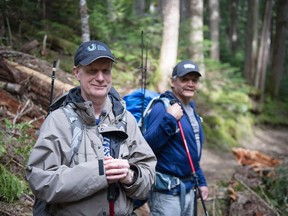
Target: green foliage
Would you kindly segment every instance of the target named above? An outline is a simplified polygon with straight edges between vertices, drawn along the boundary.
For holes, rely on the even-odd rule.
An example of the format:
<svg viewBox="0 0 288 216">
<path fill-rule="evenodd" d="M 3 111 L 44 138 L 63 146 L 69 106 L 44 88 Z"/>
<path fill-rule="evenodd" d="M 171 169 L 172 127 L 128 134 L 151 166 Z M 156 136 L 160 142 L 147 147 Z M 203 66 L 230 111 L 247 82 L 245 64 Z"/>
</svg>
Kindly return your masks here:
<svg viewBox="0 0 288 216">
<path fill-rule="evenodd" d="M 4 119 L 4 124 L 1 126 L 0 139 L 0 199 L 7 200 L 5 201 L 11 202 L 17 199 L 25 192 L 29 190 L 28 186 L 25 181 L 24 176 L 24 168 L 26 163 L 33 144 L 34 144 L 34 140 L 29 134 L 29 130 L 31 127 L 31 125 L 27 123 L 13 124 L 10 120 Z M 16 172 L 15 175 L 11 172 Z M 14 162 L 17 161 L 17 163 Z"/>
<path fill-rule="evenodd" d="M 144 65 L 147 51 L 147 59 L 149 64 L 149 68 L 147 68 L 148 76 L 147 81 L 154 75 L 149 73 L 150 68 L 156 68 L 158 63 L 156 59 L 158 59 L 159 51 L 161 43 L 162 30 L 162 26 L 158 15 L 153 15 L 140 18 L 132 15 L 131 7 L 128 6 L 133 2 L 129 1 L 113 1 L 113 8 L 109 11 L 104 3 L 91 5 L 90 26 L 92 39 L 97 39 L 101 38 L 101 40 L 109 44 L 112 49 L 113 53 L 118 61 L 113 70 L 113 78 L 119 83 L 123 81 L 129 84 L 132 88 L 136 88 L 140 87 L 139 83 L 139 79 L 141 76 L 141 71 L 139 70 L 142 60 Z M 123 72 L 131 74 L 125 76 L 128 80 L 123 80 Z M 143 48 L 142 45 L 142 31 L 143 33 Z M 144 59 L 141 60 L 143 54 Z"/>
<path fill-rule="evenodd" d="M 260 124 L 262 123 L 263 124 L 279 125 L 288 126 L 287 115 L 288 117 L 288 103 L 284 101 L 273 100 L 270 98 L 266 98 L 265 104 L 264 102 L 260 108 L 260 113 L 262 114 L 256 117 L 258 118 L 255 118 L 255 121 Z"/>
<path fill-rule="evenodd" d="M 14 147 L 13 151 L 18 155 L 22 157 L 25 163 L 28 158 L 30 152 L 34 143 L 34 139 L 33 138 L 28 132 L 29 130 L 32 126 L 28 123 L 24 122 L 25 123 L 14 124 L 14 126 L 10 120 L 5 119 L 5 123 L 6 127 L 4 130 L 6 133 L 4 134 L 3 132 L 3 136 L 0 142 L 1 145 L 5 145 L 3 146 L 7 148 L 9 143 L 9 146 L 15 146 Z"/>
<path fill-rule="evenodd" d="M 229 125 L 227 119 L 226 121 L 222 118 L 218 116 L 207 116 L 203 125 L 203 127 L 205 132 L 206 142 L 209 147 L 216 149 L 220 147 L 221 149 L 229 151 L 228 150 L 232 147 L 237 145 L 237 143 L 235 139 L 235 131 L 233 126 L 233 122 L 229 121 Z M 228 133 L 232 131 L 232 134 Z"/>
<path fill-rule="evenodd" d="M 239 70 L 228 65 L 210 60 L 206 62 L 207 66 L 207 71 L 206 78 L 202 80 L 202 85 L 199 91 L 197 99 L 197 107 L 200 106 L 199 111 L 201 115 L 203 111 L 204 122 L 203 125 L 205 133 L 206 143 L 210 148 L 220 149 L 229 151 L 231 148 L 239 145 L 241 140 L 250 138 L 252 134 L 252 127 L 253 123 L 250 112 L 252 105 L 252 99 L 247 95 L 252 91 L 239 75 Z"/>
<path fill-rule="evenodd" d="M 0 157 L 6 153 L 6 149 L 3 142 L 0 141 Z M 1 131 L 0 132 L 0 140 L 3 140 L 4 133 Z"/>
<path fill-rule="evenodd" d="M 0 198 L 9 202 L 11 202 L 17 199 L 27 190 L 27 186 L 23 180 L 21 180 L 15 175 L 8 171 L 5 167 L 0 164 L 0 174 L 1 172 L 0 179 Z"/>
<path fill-rule="evenodd" d="M 275 174 L 269 177 L 266 177 L 265 192 L 268 196 L 270 201 L 273 205 L 275 207 L 281 211 L 281 215 L 288 215 L 288 166 L 287 162 L 275 168 Z"/>
</svg>

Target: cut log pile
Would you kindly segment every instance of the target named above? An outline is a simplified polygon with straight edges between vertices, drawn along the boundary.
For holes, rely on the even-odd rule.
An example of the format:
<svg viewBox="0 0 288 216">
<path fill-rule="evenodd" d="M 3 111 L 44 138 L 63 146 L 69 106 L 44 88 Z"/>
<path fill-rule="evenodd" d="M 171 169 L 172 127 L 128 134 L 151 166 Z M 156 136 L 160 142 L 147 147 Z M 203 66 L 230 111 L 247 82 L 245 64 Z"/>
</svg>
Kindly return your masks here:
<svg viewBox="0 0 288 216">
<path fill-rule="evenodd" d="M 52 66 L 53 65 L 27 54 L 7 49 L 0 48 L 0 116 L 13 119 L 13 123 L 25 121 L 32 122 L 37 129 L 42 123 L 48 111 L 50 102 Z M 56 74 L 56 78 L 54 81 L 54 89 L 53 100 L 74 87 L 73 83 L 77 82 L 73 75 L 65 72 L 60 69 L 57 69 Z"/>
<path fill-rule="evenodd" d="M 262 172 L 270 169 L 281 164 L 282 162 L 281 160 L 273 158 L 267 155 L 255 150 L 251 150 L 242 148 L 233 148 L 232 151 L 239 165 L 248 166 L 249 166 L 253 167 L 254 171 L 258 172 Z"/>
</svg>

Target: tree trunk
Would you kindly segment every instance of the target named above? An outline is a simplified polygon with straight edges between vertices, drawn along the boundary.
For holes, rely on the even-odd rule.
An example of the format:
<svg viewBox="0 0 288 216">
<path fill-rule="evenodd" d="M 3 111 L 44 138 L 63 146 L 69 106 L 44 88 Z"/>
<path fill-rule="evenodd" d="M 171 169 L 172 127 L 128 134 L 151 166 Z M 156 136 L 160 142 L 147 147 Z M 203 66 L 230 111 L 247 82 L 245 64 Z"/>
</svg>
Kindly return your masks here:
<svg viewBox="0 0 288 216">
<path fill-rule="evenodd" d="M 262 31 L 259 50 L 258 57 L 256 74 L 254 86 L 260 90 L 261 92 L 261 102 L 265 101 L 264 100 L 265 81 L 266 79 L 266 71 L 268 63 L 268 60 L 270 48 L 270 28 L 272 13 L 273 0 L 267 0 L 265 9 L 265 13 Z"/>
<path fill-rule="evenodd" d="M 219 0 L 209 0 L 210 18 L 210 28 L 211 42 L 212 44 L 210 50 L 210 55 L 211 59 L 218 61 L 219 61 Z"/>
<path fill-rule="evenodd" d="M 189 20 L 190 14 L 190 6 L 189 8 L 190 3 L 189 0 L 180 0 L 180 22 L 185 22 L 188 18 Z"/>
<path fill-rule="evenodd" d="M 139 17 L 143 17 L 145 13 L 145 0 L 133 0 L 133 15 Z"/>
<path fill-rule="evenodd" d="M 269 92 L 273 97 L 277 98 L 279 94 L 280 84 L 282 76 L 285 56 L 285 51 L 286 45 L 285 45 L 287 37 L 288 19 L 288 1 L 286 0 L 278 0 L 277 2 L 277 6 L 276 29 L 276 33 L 274 37 L 273 44 L 274 44 L 273 51 L 271 66 L 271 70 L 269 86 Z"/>
<path fill-rule="evenodd" d="M 190 0 L 191 19 L 190 24 L 190 31 L 189 35 L 190 43 L 189 53 L 191 57 L 192 61 L 193 61 L 199 65 L 202 76 L 205 76 L 204 54 L 204 50 L 203 45 L 204 41 L 203 28 L 203 0 Z"/>
<path fill-rule="evenodd" d="M 237 31 L 237 8 L 238 0 L 232 0 L 232 2 L 230 6 L 230 42 L 232 54 L 235 54 L 237 49 L 237 36 L 238 38 Z"/>
<path fill-rule="evenodd" d="M 244 72 L 244 77 L 249 84 L 253 84 L 253 82 L 255 75 L 257 58 L 258 40 L 258 35 L 259 5 L 259 0 L 254 0 L 252 1 L 248 1 L 248 16 L 247 20 L 246 39 L 245 55 Z"/>
<path fill-rule="evenodd" d="M 113 0 L 106 0 L 107 6 L 107 13 L 108 11 L 107 15 L 107 19 L 112 20 L 110 21 L 115 21 L 117 19 L 117 15 L 114 8 L 113 4 Z"/>
<path fill-rule="evenodd" d="M 89 20 L 88 9 L 86 0 L 80 0 L 80 8 L 81 22 L 82 38 L 82 42 L 85 42 L 90 40 L 90 35 Z"/>
<path fill-rule="evenodd" d="M 167 89 L 168 83 L 168 77 L 172 75 L 172 70 L 176 63 L 178 45 L 179 29 L 179 22 L 180 18 L 179 9 L 179 1 L 162 0 L 163 24 L 164 25 L 162 38 L 163 38 L 160 54 L 160 61 L 159 65 L 160 71 L 160 81 L 158 84 L 158 91 L 163 92 Z"/>
</svg>

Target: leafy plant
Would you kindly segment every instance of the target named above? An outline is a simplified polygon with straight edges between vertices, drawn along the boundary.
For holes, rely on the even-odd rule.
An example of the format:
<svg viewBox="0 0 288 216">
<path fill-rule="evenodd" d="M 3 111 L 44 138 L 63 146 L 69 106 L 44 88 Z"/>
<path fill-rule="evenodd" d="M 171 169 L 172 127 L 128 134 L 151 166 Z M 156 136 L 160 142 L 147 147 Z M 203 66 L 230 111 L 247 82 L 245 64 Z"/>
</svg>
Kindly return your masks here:
<svg viewBox="0 0 288 216">
<path fill-rule="evenodd" d="M 268 194 L 271 202 L 275 207 L 281 211 L 281 215 L 287 215 L 288 213 L 288 164 L 286 161 L 285 163 L 277 167 L 274 174 L 266 179 L 267 182 L 266 182 L 265 186 L 266 190 L 266 194 Z"/>
<path fill-rule="evenodd" d="M 0 179 L 0 198 L 9 202 L 11 202 L 17 199 L 27 190 L 27 186 L 24 182 L 24 181 L 19 179 L 19 177 L 18 177 L 7 170 L 4 166 L 0 164 L 0 174 L 1 172 Z"/>
<path fill-rule="evenodd" d="M 256 118 L 257 123 L 262 123 L 266 124 L 268 123 L 272 125 L 279 125 L 288 126 L 287 116 L 288 114 L 288 103 L 284 101 L 282 101 L 272 100 L 271 98 L 267 98 L 265 102 L 260 108 L 260 115 Z"/>
<path fill-rule="evenodd" d="M 17 199 L 25 192 L 29 189 L 27 184 L 24 178 L 24 171 L 26 162 L 30 151 L 34 142 L 34 138 L 29 134 L 30 124 L 26 123 L 13 124 L 10 120 L 5 119 L 2 128 L 1 126 L 0 141 L 0 199 L 7 200 L 5 201 L 11 202 Z"/>
</svg>

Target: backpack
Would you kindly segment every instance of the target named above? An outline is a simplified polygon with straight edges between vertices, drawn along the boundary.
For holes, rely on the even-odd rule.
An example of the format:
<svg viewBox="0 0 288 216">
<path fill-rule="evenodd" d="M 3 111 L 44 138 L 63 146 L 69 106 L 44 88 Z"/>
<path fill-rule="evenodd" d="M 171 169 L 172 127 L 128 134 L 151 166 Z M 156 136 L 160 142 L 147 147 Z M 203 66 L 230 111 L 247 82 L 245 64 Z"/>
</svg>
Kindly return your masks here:
<svg viewBox="0 0 288 216">
<path fill-rule="evenodd" d="M 137 122 L 138 126 L 144 136 L 145 131 L 146 133 L 148 119 L 153 107 L 156 103 L 156 102 L 160 101 L 164 104 L 166 108 L 168 107 L 170 102 L 168 98 L 160 97 L 160 94 L 157 93 L 149 90 L 143 89 L 138 89 L 123 97 L 123 99 L 126 103 L 126 108 L 135 118 Z M 135 199 L 134 202 L 134 210 L 140 207 L 145 204 L 148 200 L 149 198 L 145 200 L 141 200 Z"/>
<path fill-rule="evenodd" d="M 137 122 L 138 126 L 143 134 L 146 132 L 148 119 L 154 105 L 159 101 L 160 101 L 164 104 L 166 108 L 168 107 L 170 102 L 168 98 L 162 97 L 158 93 L 148 90 L 138 89 L 123 97 L 123 99 L 126 103 L 126 109 L 132 113 L 132 114 L 135 118 Z"/>
</svg>

